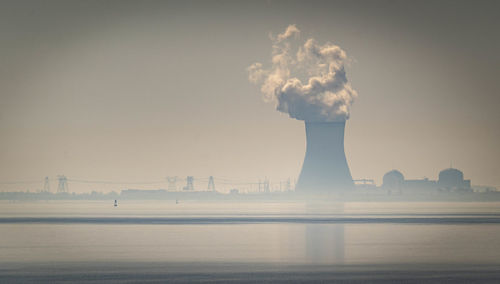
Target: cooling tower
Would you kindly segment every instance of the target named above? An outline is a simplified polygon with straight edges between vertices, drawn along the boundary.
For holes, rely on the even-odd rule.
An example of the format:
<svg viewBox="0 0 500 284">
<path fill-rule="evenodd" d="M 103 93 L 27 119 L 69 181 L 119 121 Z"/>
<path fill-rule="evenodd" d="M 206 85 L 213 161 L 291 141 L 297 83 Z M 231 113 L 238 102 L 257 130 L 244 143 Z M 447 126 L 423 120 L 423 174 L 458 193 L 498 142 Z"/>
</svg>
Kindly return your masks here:
<svg viewBox="0 0 500 284">
<path fill-rule="evenodd" d="M 346 159 L 344 149 L 344 137 L 345 121 L 340 122 L 305 122 L 307 145 L 305 157 L 302 169 L 297 183 L 296 190 L 302 193 L 315 193 L 338 192 L 346 189 L 350 189 L 354 186 L 351 174 Z"/>
</svg>

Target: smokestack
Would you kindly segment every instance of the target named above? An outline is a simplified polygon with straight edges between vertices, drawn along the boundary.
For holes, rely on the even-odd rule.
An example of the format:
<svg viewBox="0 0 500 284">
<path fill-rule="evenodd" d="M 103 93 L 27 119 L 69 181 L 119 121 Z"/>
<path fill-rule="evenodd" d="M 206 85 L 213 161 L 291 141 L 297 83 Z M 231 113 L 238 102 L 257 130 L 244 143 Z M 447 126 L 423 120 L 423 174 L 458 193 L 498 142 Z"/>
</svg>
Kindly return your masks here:
<svg viewBox="0 0 500 284">
<path fill-rule="evenodd" d="M 307 145 L 305 157 L 303 165 L 296 188 L 298 192 L 308 193 L 335 192 L 353 188 L 354 184 L 352 178 L 346 159 L 344 149 L 344 139 L 345 121 L 337 122 L 306 122 L 305 123 Z"/>
</svg>

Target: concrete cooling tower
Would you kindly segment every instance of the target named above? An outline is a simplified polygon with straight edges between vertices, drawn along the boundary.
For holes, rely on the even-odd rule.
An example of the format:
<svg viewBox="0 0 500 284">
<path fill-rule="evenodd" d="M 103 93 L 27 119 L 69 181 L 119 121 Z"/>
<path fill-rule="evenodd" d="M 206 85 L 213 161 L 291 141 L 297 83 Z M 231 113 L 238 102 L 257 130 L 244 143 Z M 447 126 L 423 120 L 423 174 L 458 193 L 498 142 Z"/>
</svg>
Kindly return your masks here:
<svg viewBox="0 0 500 284">
<path fill-rule="evenodd" d="M 351 174 L 346 159 L 344 149 L 344 139 L 345 121 L 339 122 L 307 122 L 306 120 L 305 124 L 307 144 L 306 152 L 302 170 L 299 177 L 296 188 L 297 192 L 304 193 L 317 193 L 338 192 L 342 190 L 350 189 L 354 186 Z"/>
</svg>

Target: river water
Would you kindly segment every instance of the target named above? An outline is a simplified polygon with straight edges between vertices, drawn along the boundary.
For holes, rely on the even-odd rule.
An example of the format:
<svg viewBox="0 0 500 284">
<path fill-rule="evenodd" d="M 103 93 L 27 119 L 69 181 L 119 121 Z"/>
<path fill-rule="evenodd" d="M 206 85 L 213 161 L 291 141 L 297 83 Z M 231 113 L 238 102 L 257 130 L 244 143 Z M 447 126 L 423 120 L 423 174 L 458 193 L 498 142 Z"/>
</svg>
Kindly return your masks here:
<svg viewBox="0 0 500 284">
<path fill-rule="evenodd" d="M 169 279 L 173 271 L 187 275 L 199 275 L 200 271 L 241 271 L 248 273 L 274 268 L 273 273 L 297 272 L 326 271 L 341 271 L 355 267 L 365 271 L 391 271 L 390 276 L 399 267 L 404 267 L 403 271 L 411 271 L 422 266 L 425 271 L 453 271 L 455 279 L 468 279 L 456 274 L 469 268 L 481 275 L 494 274 L 489 278 L 481 279 L 495 282 L 500 264 L 500 203 L 444 203 L 430 202 L 386 203 L 278 202 L 220 202 L 124 201 L 114 207 L 112 201 L 55 201 L 21 202 L 1 201 L 0 206 L 0 265 L 0 280 L 30 282 L 63 280 L 72 278 L 50 278 L 64 270 L 85 280 L 83 270 L 90 271 L 99 279 L 100 268 L 107 267 L 106 272 L 123 275 L 136 269 L 135 275 L 156 275 L 153 279 Z M 315 273 L 313 278 L 303 280 L 331 280 L 337 278 L 314 278 L 321 274 Z M 187 282 L 201 279 L 186 278 Z M 148 270 L 158 266 L 154 273 Z M 118 281 L 123 278 L 109 278 Z"/>
</svg>

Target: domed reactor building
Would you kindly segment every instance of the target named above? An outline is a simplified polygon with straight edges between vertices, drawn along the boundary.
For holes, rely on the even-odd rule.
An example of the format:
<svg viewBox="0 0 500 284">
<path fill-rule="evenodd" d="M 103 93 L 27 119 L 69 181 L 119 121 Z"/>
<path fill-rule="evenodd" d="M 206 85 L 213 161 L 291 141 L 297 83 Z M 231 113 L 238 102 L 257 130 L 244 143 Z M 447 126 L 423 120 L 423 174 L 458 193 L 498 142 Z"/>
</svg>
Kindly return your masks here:
<svg viewBox="0 0 500 284">
<path fill-rule="evenodd" d="M 354 184 L 352 178 L 347 162 L 344 150 L 344 139 L 345 121 L 337 122 L 307 122 L 306 120 L 305 125 L 307 146 L 303 166 L 297 184 L 296 188 L 298 192 L 317 193 L 325 193 L 338 192 L 354 188 Z"/>
<path fill-rule="evenodd" d="M 384 175 L 383 178 L 383 183 L 382 187 L 389 190 L 390 191 L 396 191 L 401 192 L 405 184 L 405 180 L 404 176 L 400 171 L 396 170 L 392 170 Z"/>
<path fill-rule="evenodd" d="M 457 169 L 451 168 L 447 168 L 449 169 L 442 170 L 439 174 L 438 184 L 440 188 L 450 190 L 467 190 L 471 189 L 471 184 L 470 180 L 464 180 L 463 172 Z"/>
</svg>

